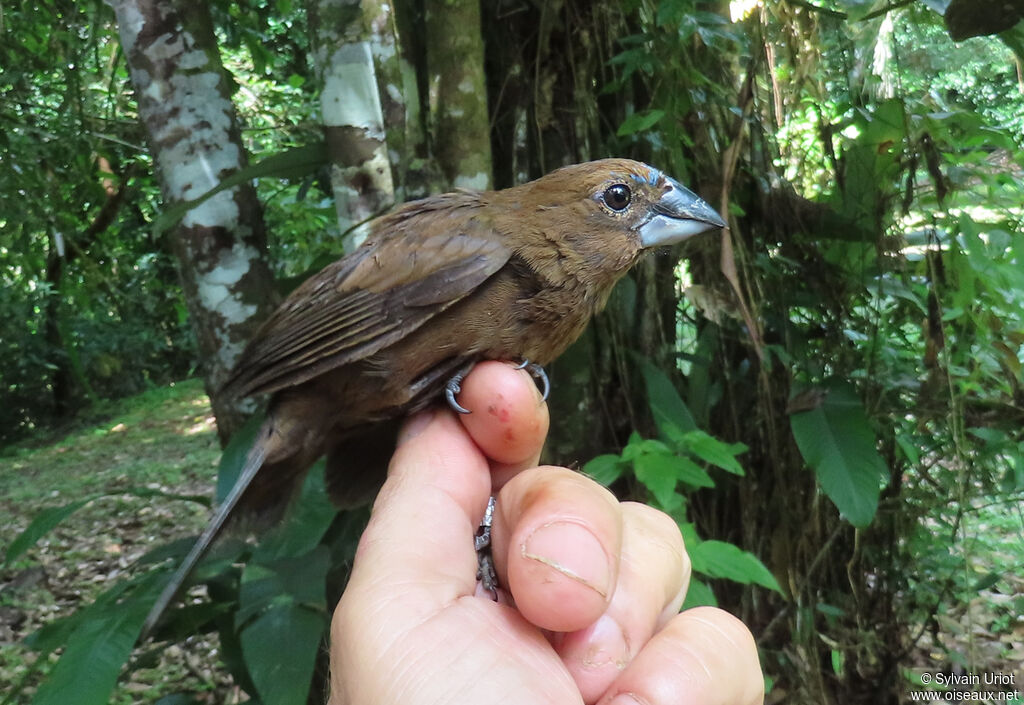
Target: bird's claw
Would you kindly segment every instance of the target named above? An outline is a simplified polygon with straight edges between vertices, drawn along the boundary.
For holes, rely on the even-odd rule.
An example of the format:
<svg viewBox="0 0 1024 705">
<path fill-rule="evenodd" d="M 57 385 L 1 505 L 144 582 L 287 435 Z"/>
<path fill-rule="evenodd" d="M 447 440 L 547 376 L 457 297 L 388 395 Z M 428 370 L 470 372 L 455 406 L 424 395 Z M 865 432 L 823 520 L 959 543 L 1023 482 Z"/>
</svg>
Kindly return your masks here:
<svg viewBox="0 0 1024 705">
<path fill-rule="evenodd" d="M 474 545 L 478 558 L 478 567 L 477 578 L 480 582 L 483 589 L 489 591 L 496 602 L 498 598 L 497 592 L 498 582 L 491 552 L 491 530 L 496 502 L 496 498 L 492 495 L 489 499 L 485 513 L 474 539 Z"/>
<path fill-rule="evenodd" d="M 461 406 L 456 400 L 455 395 L 461 392 L 461 384 L 465 375 L 462 373 L 457 373 L 450 378 L 445 386 L 445 397 L 450 408 L 460 414 L 470 414 L 471 411 Z"/>
<path fill-rule="evenodd" d="M 533 378 L 541 383 L 542 393 L 542 400 L 545 401 L 548 399 L 550 391 L 550 382 L 545 370 L 542 366 L 536 363 L 532 363 L 528 359 L 524 359 L 521 363 L 516 366 L 515 369 L 525 369 Z"/>
</svg>

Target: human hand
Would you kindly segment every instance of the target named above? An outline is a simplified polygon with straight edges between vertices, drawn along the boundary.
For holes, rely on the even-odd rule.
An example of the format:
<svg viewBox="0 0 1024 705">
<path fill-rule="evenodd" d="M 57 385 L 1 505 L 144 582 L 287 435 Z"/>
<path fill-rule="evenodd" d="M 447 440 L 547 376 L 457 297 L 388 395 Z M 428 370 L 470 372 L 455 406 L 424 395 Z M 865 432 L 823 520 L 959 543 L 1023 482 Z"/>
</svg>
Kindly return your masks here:
<svg viewBox="0 0 1024 705">
<path fill-rule="evenodd" d="M 705 607 L 678 613 L 689 579 L 689 563 L 677 525 L 664 514 L 639 503 L 621 503 L 591 479 L 563 468 L 536 466 L 548 425 L 547 410 L 528 374 L 502 363 L 481 363 L 466 379 L 458 401 L 474 412 L 460 417 L 444 409 L 422 413 L 407 423 L 356 556 L 350 582 L 336 610 L 331 631 L 332 705 L 530 703 L 714 703 L 745 705 L 763 700 L 763 682 L 753 638 L 744 625 L 724 611 Z M 473 538 L 491 493 L 498 493 L 492 536 L 494 560 L 502 589 L 498 603 L 478 588 Z"/>
</svg>

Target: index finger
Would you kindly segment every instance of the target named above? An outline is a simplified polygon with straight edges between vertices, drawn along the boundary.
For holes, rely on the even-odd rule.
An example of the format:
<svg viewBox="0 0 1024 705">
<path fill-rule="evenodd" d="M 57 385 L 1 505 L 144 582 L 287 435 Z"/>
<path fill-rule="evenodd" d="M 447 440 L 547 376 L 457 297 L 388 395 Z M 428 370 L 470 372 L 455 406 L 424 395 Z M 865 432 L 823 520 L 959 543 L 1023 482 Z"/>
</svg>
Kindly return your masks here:
<svg viewBox="0 0 1024 705">
<path fill-rule="evenodd" d="M 458 402 L 472 413 L 459 415 L 459 419 L 482 452 L 489 458 L 495 493 L 509 479 L 520 471 L 537 465 L 549 425 L 548 408 L 529 373 L 504 362 L 485 361 L 476 365 L 463 383 Z"/>
</svg>

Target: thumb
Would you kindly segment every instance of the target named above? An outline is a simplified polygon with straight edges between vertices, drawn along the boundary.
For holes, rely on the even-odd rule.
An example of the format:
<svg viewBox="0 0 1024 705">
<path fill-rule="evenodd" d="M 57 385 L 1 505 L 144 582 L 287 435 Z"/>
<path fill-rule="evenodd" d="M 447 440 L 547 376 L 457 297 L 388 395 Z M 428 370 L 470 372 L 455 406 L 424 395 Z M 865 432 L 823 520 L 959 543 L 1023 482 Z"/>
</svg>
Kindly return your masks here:
<svg viewBox="0 0 1024 705">
<path fill-rule="evenodd" d="M 373 507 L 371 519 L 361 539 L 344 599 L 355 613 L 372 614 L 374 619 L 396 620 L 395 625 L 408 625 L 442 609 L 459 597 L 475 593 L 477 565 L 473 537 L 484 512 L 491 489 L 488 461 L 449 410 L 428 410 L 412 418 L 403 429 L 383 487 Z"/>
</svg>

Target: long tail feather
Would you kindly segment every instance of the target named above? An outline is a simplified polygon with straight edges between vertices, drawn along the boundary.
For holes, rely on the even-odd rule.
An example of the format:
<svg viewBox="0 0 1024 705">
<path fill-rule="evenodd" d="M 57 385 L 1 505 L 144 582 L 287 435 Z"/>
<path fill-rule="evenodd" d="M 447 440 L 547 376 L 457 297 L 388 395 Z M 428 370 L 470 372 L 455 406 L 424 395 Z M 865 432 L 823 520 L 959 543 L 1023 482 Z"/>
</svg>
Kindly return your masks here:
<svg viewBox="0 0 1024 705">
<path fill-rule="evenodd" d="M 227 520 L 243 495 L 262 466 L 266 455 L 266 447 L 262 439 L 257 441 L 246 460 L 246 463 L 231 490 L 188 554 L 178 568 L 150 610 L 141 632 L 140 642 L 147 638 L 166 609 L 196 566 L 209 550 L 213 543 L 223 530 Z"/>
</svg>

